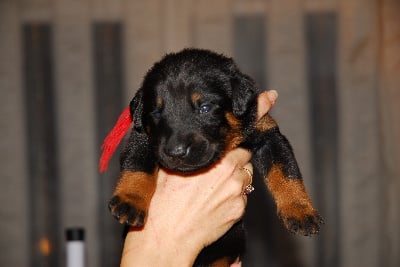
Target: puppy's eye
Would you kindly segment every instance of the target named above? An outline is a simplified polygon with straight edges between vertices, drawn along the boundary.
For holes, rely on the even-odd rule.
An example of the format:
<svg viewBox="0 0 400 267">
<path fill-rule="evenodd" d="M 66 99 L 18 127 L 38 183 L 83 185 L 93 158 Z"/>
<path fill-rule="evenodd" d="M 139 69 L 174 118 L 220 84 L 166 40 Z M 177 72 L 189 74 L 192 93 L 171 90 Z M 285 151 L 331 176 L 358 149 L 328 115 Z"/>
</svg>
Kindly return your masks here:
<svg viewBox="0 0 400 267">
<path fill-rule="evenodd" d="M 207 104 L 203 104 L 205 105 L 201 105 L 199 109 L 200 114 L 207 113 L 211 110 L 211 105 Z"/>
<path fill-rule="evenodd" d="M 151 116 L 155 119 L 157 120 L 161 118 L 161 111 L 160 110 L 156 110 L 152 112 L 151 111 Z"/>
</svg>

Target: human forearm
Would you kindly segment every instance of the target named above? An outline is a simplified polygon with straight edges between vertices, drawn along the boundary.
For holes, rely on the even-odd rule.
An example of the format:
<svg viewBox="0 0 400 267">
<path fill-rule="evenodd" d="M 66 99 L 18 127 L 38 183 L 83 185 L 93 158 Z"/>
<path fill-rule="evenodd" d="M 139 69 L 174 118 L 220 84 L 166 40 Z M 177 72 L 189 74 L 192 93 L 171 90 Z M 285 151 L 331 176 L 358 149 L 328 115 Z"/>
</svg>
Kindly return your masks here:
<svg viewBox="0 0 400 267">
<path fill-rule="evenodd" d="M 185 240 L 178 240 L 178 234 L 165 233 L 161 235 L 154 233 L 157 231 L 143 231 L 131 230 L 127 237 L 122 259 L 121 263 L 121 267 L 130 267 L 139 266 L 144 267 L 149 266 L 163 266 L 168 267 L 183 266 L 181 267 L 192 266 L 196 256 L 199 252 L 199 249 L 189 245 L 190 244 L 185 244 Z"/>
</svg>

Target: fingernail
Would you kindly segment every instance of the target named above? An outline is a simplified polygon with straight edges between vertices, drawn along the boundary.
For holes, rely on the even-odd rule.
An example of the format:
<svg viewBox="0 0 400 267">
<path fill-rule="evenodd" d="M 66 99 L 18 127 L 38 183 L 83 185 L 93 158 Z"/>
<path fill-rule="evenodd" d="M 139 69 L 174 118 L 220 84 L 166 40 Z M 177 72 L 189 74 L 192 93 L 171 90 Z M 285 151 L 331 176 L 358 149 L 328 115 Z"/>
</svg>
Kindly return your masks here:
<svg viewBox="0 0 400 267">
<path fill-rule="evenodd" d="M 278 94 L 276 90 L 269 90 L 267 93 L 268 98 L 270 102 L 274 103 L 277 99 L 278 98 Z"/>
</svg>

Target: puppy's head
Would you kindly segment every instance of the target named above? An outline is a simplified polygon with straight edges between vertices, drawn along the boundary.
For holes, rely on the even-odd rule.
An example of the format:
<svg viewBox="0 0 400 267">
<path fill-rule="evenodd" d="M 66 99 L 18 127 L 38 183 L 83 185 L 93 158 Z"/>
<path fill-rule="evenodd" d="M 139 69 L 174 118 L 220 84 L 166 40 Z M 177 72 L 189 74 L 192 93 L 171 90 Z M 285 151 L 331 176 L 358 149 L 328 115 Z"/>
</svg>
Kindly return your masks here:
<svg viewBox="0 0 400 267">
<path fill-rule="evenodd" d="M 225 152 L 237 146 L 245 139 L 244 135 L 254 120 L 256 105 L 256 89 L 252 80 L 240 72 L 232 59 L 223 56 L 206 50 L 187 49 L 175 54 L 169 54 L 153 66 L 147 74 L 141 87 L 131 103 L 131 111 L 135 125 L 135 130 L 144 132 L 149 135 L 155 154 L 160 164 L 168 169 L 180 172 L 194 172 L 208 167 L 223 156 Z"/>
</svg>

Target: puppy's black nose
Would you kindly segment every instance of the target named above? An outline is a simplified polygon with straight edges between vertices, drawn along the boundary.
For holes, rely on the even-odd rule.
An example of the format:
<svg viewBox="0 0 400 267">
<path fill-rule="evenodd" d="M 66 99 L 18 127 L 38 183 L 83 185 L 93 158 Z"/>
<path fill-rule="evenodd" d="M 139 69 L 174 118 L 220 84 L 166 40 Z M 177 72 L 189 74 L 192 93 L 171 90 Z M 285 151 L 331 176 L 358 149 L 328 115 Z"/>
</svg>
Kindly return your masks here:
<svg viewBox="0 0 400 267">
<path fill-rule="evenodd" d="M 189 146 L 187 146 L 183 144 L 179 144 L 177 145 L 164 147 L 164 153 L 170 157 L 181 158 L 185 157 L 188 154 L 189 150 Z"/>
</svg>

